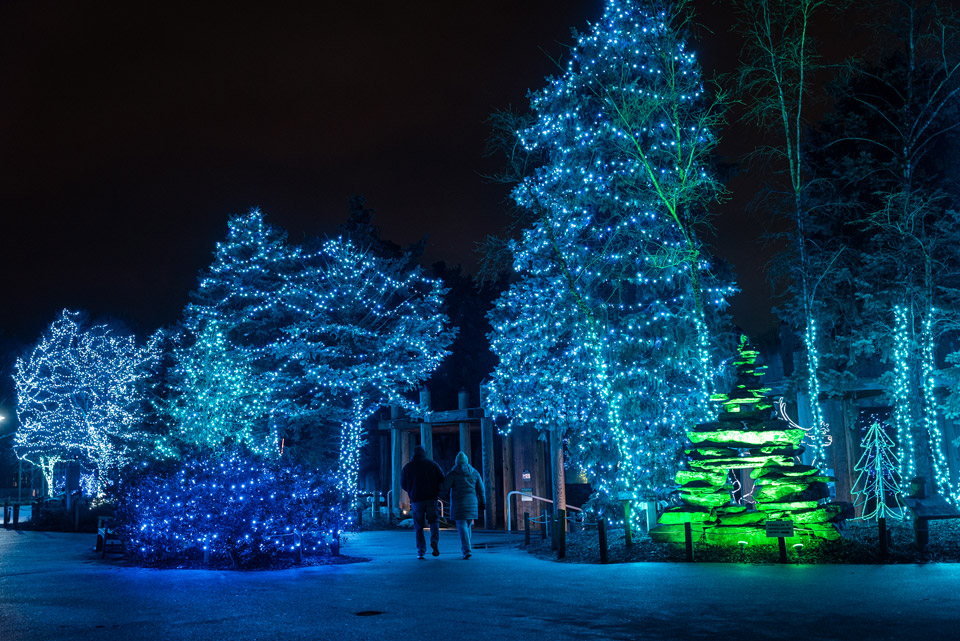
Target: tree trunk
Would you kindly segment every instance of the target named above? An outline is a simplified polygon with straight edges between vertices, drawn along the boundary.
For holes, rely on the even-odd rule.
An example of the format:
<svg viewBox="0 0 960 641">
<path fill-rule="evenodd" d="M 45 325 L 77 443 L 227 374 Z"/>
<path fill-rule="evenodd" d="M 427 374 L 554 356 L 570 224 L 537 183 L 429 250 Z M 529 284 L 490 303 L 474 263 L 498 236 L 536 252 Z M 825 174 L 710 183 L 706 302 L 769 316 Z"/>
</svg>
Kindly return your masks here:
<svg viewBox="0 0 960 641">
<path fill-rule="evenodd" d="M 565 478 L 562 439 L 555 429 L 549 432 L 550 455 L 551 465 L 553 473 L 553 492 L 554 506 L 555 510 L 566 510 Z"/>
</svg>

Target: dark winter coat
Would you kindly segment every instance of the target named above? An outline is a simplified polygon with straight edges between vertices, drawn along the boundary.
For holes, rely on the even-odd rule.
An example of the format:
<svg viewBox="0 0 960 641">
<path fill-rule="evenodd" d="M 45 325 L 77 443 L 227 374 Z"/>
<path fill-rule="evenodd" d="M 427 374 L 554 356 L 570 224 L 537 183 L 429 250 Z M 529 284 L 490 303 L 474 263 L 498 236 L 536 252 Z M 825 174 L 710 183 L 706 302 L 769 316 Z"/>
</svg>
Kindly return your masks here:
<svg viewBox="0 0 960 641">
<path fill-rule="evenodd" d="M 434 461 L 427 458 L 425 452 L 418 446 L 415 451 L 413 459 L 401 469 L 401 488 L 407 492 L 411 502 L 436 501 L 439 495 L 439 489 L 444 480 L 444 475 L 439 465 Z"/>
<path fill-rule="evenodd" d="M 466 520 L 477 519 L 479 510 L 483 508 L 485 492 L 483 483 L 478 471 L 468 463 L 461 463 L 454 466 L 447 474 L 440 489 L 441 496 L 445 496 L 449 493 L 451 505 L 451 519 L 456 520 Z"/>
</svg>

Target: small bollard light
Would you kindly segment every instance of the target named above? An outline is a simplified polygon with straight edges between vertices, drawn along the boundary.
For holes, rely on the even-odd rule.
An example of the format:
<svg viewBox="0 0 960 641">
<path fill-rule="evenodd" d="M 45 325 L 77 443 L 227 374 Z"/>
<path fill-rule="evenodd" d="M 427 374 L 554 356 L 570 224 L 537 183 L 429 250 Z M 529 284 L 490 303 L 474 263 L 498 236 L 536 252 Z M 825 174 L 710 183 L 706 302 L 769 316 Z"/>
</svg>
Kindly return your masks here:
<svg viewBox="0 0 960 641">
<path fill-rule="evenodd" d="M 803 545 L 802 543 L 797 543 L 793 545 L 793 547 L 797 553 L 797 559 L 796 563 L 799 564 L 801 561 Z"/>
</svg>

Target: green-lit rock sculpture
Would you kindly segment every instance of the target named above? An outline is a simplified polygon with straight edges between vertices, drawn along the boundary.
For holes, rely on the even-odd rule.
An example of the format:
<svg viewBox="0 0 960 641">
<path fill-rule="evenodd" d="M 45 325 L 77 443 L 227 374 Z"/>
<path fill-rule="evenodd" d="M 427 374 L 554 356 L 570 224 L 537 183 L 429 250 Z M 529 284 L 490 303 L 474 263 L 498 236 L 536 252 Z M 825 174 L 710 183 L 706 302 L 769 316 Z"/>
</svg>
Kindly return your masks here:
<svg viewBox="0 0 960 641">
<path fill-rule="evenodd" d="M 750 349 L 746 337 L 742 337 L 737 362 L 737 380 L 731 393 L 714 395 L 711 400 L 721 405 L 717 420 L 698 425 L 688 432 L 689 444 L 685 450 L 689 469 L 678 472 L 676 478 L 683 505 L 669 509 L 662 515 L 659 526 L 650 531 L 652 539 L 664 542 L 683 543 L 685 523 L 690 523 L 694 539 L 717 545 L 776 544 L 778 539 L 766 537 L 764 523 L 769 520 L 789 520 L 794 522 L 795 535 L 790 542 L 797 543 L 809 538 L 828 539 L 840 538 L 834 522 L 839 517 L 839 507 L 820 504 L 828 496 L 827 481 L 818 468 L 796 463 L 803 450 L 801 442 L 806 433 L 774 415 L 770 390 L 758 382 L 766 367 L 756 365 L 757 351 Z M 748 469 L 755 488 L 740 504 L 734 502 L 730 470 Z"/>
</svg>

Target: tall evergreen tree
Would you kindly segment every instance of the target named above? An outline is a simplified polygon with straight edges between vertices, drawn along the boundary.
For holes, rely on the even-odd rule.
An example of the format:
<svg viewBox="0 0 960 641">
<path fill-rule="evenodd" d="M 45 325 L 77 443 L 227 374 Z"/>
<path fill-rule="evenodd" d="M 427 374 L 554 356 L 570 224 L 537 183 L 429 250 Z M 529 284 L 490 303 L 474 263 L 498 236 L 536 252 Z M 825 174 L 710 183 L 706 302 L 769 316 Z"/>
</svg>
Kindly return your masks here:
<svg viewBox="0 0 960 641">
<path fill-rule="evenodd" d="M 221 320 L 208 319 L 201 322 L 196 330 L 180 337 L 172 352 L 173 364 L 166 384 L 170 387 L 163 402 L 164 412 L 169 419 L 169 432 L 158 443 L 161 453 L 179 454 L 178 447 L 185 445 L 216 454 L 225 452 L 232 446 L 242 445 L 265 458 L 279 455 L 279 437 L 267 422 L 262 420 L 270 397 L 253 373 L 250 358 L 228 340 L 229 333 Z"/>
<path fill-rule="evenodd" d="M 359 454 L 363 442 L 364 422 L 380 407 L 394 404 L 410 406 L 402 394 L 423 383 L 446 355 L 455 332 L 447 327 L 448 320 L 442 309 L 445 290 L 440 282 L 426 277 L 420 268 L 409 269 L 406 257 L 387 259 L 359 250 L 351 241 L 341 238 L 324 240 L 316 249 L 298 251 L 299 270 L 291 275 L 285 296 L 301 313 L 283 329 L 283 336 L 269 347 L 281 366 L 271 377 L 270 387 L 297 398 L 299 411 L 323 423 L 340 425 L 339 468 L 340 489 L 349 500 L 356 495 Z"/>
<path fill-rule="evenodd" d="M 621 492 L 656 491 L 672 481 L 683 436 L 682 424 L 710 413 L 707 401 L 718 369 L 709 325 L 731 287 L 712 278 L 710 260 L 699 237 L 706 222 L 706 207 L 720 189 L 706 165 L 716 141 L 717 106 L 706 98 L 695 58 L 681 35 L 684 2 L 607 0 L 602 19 L 577 38 L 563 74 L 532 96 L 529 126 L 517 132 L 517 144 L 533 162 L 514 164 L 533 168 L 512 190 L 525 224 L 521 238 L 508 243 L 517 279 L 490 312 L 493 350 L 501 360 L 490 388 L 490 405 L 516 425 L 529 423 L 554 434 L 556 447 L 564 436 L 580 467 L 591 476 L 600 499 L 610 499 Z"/>
<path fill-rule="evenodd" d="M 299 313 L 285 295 L 289 277 L 295 270 L 294 253 L 286 246 L 286 234 L 267 223 L 259 210 L 254 209 L 247 213 L 230 217 L 226 239 L 217 245 L 213 264 L 201 274 L 178 330 L 174 331 L 176 345 L 172 351 L 174 362 L 164 383 L 169 389 L 156 392 L 166 410 L 173 440 L 165 444 L 175 448 L 176 441 L 217 449 L 226 444 L 241 443 L 262 455 L 276 456 L 287 427 L 285 396 L 269 386 L 271 373 L 278 366 L 267 347 L 280 338 L 282 331 Z"/>
</svg>

